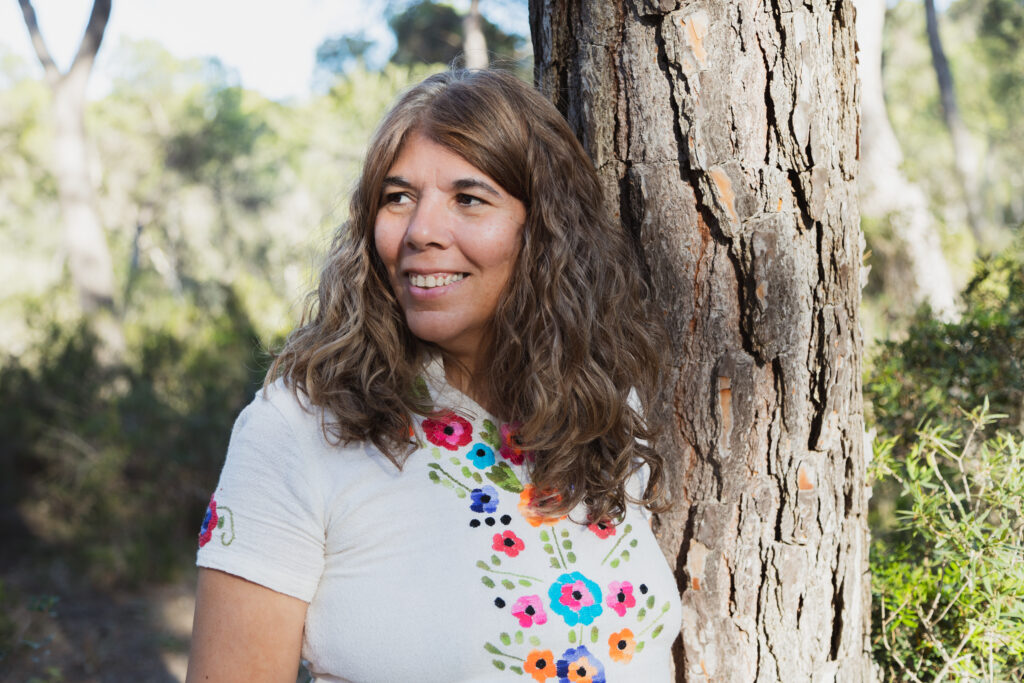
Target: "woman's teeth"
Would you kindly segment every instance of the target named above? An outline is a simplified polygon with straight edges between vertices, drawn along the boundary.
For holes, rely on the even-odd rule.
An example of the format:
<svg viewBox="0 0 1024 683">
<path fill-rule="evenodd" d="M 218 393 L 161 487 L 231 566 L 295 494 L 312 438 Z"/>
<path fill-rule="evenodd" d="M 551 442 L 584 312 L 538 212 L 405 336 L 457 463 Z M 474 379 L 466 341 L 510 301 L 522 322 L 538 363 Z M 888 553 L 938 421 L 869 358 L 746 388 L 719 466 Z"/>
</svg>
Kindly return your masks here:
<svg viewBox="0 0 1024 683">
<path fill-rule="evenodd" d="M 448 285 L 458 281 L 464 278 L 464 273 L 457 274 L 431 275 L 410 274 L 409 278 L 412 285 L 421 288 L 431 288 Z"/>
</svg>

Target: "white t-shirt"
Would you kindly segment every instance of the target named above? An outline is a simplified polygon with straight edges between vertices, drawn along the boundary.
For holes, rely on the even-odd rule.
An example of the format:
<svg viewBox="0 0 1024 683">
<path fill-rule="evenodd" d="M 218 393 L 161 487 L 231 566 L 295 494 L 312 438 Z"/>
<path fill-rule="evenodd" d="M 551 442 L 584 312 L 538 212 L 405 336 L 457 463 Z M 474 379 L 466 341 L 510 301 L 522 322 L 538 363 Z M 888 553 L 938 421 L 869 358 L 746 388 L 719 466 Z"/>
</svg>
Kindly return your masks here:
<svg viewBox="0 0 1024 683">
<path fill-rule="evenodd" d="M 474 402 L 445 384 L 438 361 L 425 372 L 434 403 L 453 412 L 433 420 L 416 417 L 416 436 L 423 445 L 398 469 L 371 445 L 332 446 L 322 435 L 319 409 L 308 410 L 281 381 L 260 393 L 236 420 L 222 473 L 200 533 L 197 565 L 222 570 L 308 602 L 302 656 L 316 680 L 369 683 L 504 681 L 659 682 L 671 680 L 670 647 L 681 626 L 681 610 L 675 581 L 641 510 L 631 505 L 624 519 L 612 528 L 536 518 L 528 504 L 532 490 L 509 426 L 496 421 Z M 629 483 L 635 493 L 643 491 L 643 471 Z M 586 513 L 578 509 L 571 518 L 581 520 Z"/>
</svg>

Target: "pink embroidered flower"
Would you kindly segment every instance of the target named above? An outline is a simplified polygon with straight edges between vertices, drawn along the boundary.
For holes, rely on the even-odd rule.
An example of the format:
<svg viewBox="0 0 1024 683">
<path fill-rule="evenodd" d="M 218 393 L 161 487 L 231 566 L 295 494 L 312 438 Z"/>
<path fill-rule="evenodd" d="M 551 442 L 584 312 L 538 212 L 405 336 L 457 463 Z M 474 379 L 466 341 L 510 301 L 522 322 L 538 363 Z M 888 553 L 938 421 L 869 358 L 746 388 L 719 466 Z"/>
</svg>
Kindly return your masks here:
<svg viewBox="0 0 1024 683">
<path fill-rule="evenodd" d="M 216 529 L 218 524 L 217 505 L 213 495 L 212 494 L 201 526 L 199 534 L 199 547 L 202 547 L 211 540 L 213 530 Z"/>
<path fill-rule="evenodd" d="M 511 609 L 511 613 L 518 618 L 521 627 L 526 628 L 535 624 L 542 625 L 547 622 L 547 615 L 543 608 L 541 600 L 538 595 L 521 596 L 513 605 Z"/>
<path fill-rule="evenodd" d="M 520 426 L 518 422 L 513 423 L 508 423 L 500 425 L 500 433 L 502 445 L 499 451 L 502 457 L 516 465 L 522 465 L 525 456 L 533 460 L 533 453 L 525 451 L 521 448 L 516 432 Z"/>
<path fill-rule="evenodd" d="M 436 420 L 432 419 L 425 419 L 422 424 L 426 437 L 433 444 L 453 451 L 468 444 L 472 439 L 472 425 L 465 419 L 453 413 L 446 413 Z"/>
<path fill-rule="evenodd" d="M 598 522 L 589 524 L 587 528 L 600 538 L 603 539 L 616 535 L 616 529 L 614 525 L 608 522 Z"/>
<path fill-rule="evenodd" d="M 636 603 L 633 593 L 633 588 L 630 582 L 626 581 L 619 582 L 614 581 L 609 584 L 606 596 L 606 604 L 620 616 L 625 616 L 627 609 L 635 607 Z"/>
<path fill-rule="evenodd" d="M 493 535 L 493 540 L 492 549 L 503 552 L 510 557 L 516 557 L 525 547 L 525 543 L 512 530 L 507 530 L 502 533 Z"/>
</svg>

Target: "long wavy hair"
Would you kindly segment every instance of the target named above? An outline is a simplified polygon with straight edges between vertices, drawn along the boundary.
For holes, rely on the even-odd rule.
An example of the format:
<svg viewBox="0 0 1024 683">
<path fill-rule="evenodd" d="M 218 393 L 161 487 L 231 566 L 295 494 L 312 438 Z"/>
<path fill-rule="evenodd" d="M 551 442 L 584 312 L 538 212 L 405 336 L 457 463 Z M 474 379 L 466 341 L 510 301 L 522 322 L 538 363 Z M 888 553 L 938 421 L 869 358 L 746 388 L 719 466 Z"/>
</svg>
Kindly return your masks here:
<svg viewBox="0 0 1024 683">
<path fill-rule="evenodd" d="M 663 460 L 648 444 L 653 436 L 647 421 L 663 365 L 660 327 L 653 323 L 639 255 L 619 221 L 608 214 L 595 168 L 559 112 L 540 93 L 507 72 L 455 70 L 433 75 L 404 93 L 386 116 L 371 141 L 345 224 L 338 230 L 302 320 L 276 356 L 265 383 L 280 378 L 324 412 L 324 434 L 336 443 L 371 442 L 399 468 L 415 447 L 412 416 L 435 414 L 430 398 L 415 388 L 426 358 L 440 349 L 411 335 L 374 245 L 374 223 L 382 201 L 382 183 L 405 141 L 414 131 L 449 149 L 498 182 L 527 208 L 520 253 L 492 321 L 484 373 L 474 388 L 498 418 L 517 424 L 518 445 L 536 455 L 530 466 L 539 514 L 563 515 L 583 501 L 591 521 L 620 518 L 628 501 L 659 510 L 662 502 Z M 639 499 L 626 492 L 626 481 L 644 463 L 649 467 L 648 487 Z M 640 404 L 631 406 L 630 391 L 635 390 Z"/>
</svg>

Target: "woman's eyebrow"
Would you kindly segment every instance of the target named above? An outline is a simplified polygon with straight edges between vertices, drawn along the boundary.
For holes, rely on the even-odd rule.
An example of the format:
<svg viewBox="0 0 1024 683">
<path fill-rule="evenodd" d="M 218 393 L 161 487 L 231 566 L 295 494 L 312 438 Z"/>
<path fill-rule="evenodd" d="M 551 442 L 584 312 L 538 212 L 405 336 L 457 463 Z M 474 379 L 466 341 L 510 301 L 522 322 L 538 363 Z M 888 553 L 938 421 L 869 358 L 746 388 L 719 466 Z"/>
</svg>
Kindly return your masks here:
<svg viewBox="0 0 1024 683">
<path fill-rule="evenodd" d="M 399 176 L 388 176 L 383 179 L 382 186 L 393 186 L 405 189 L 412 189 L 412 185 L 406 178 Z"/>
<path fill-rule="evenodd" d="M 497 198 L 501 198 L 502 194 L 491 185 L 481 180 L 474 178 L 464 178 L 454 181 L 452 185 L 454 190 L 480 189 L 491 194 Z"/>
</svg>

